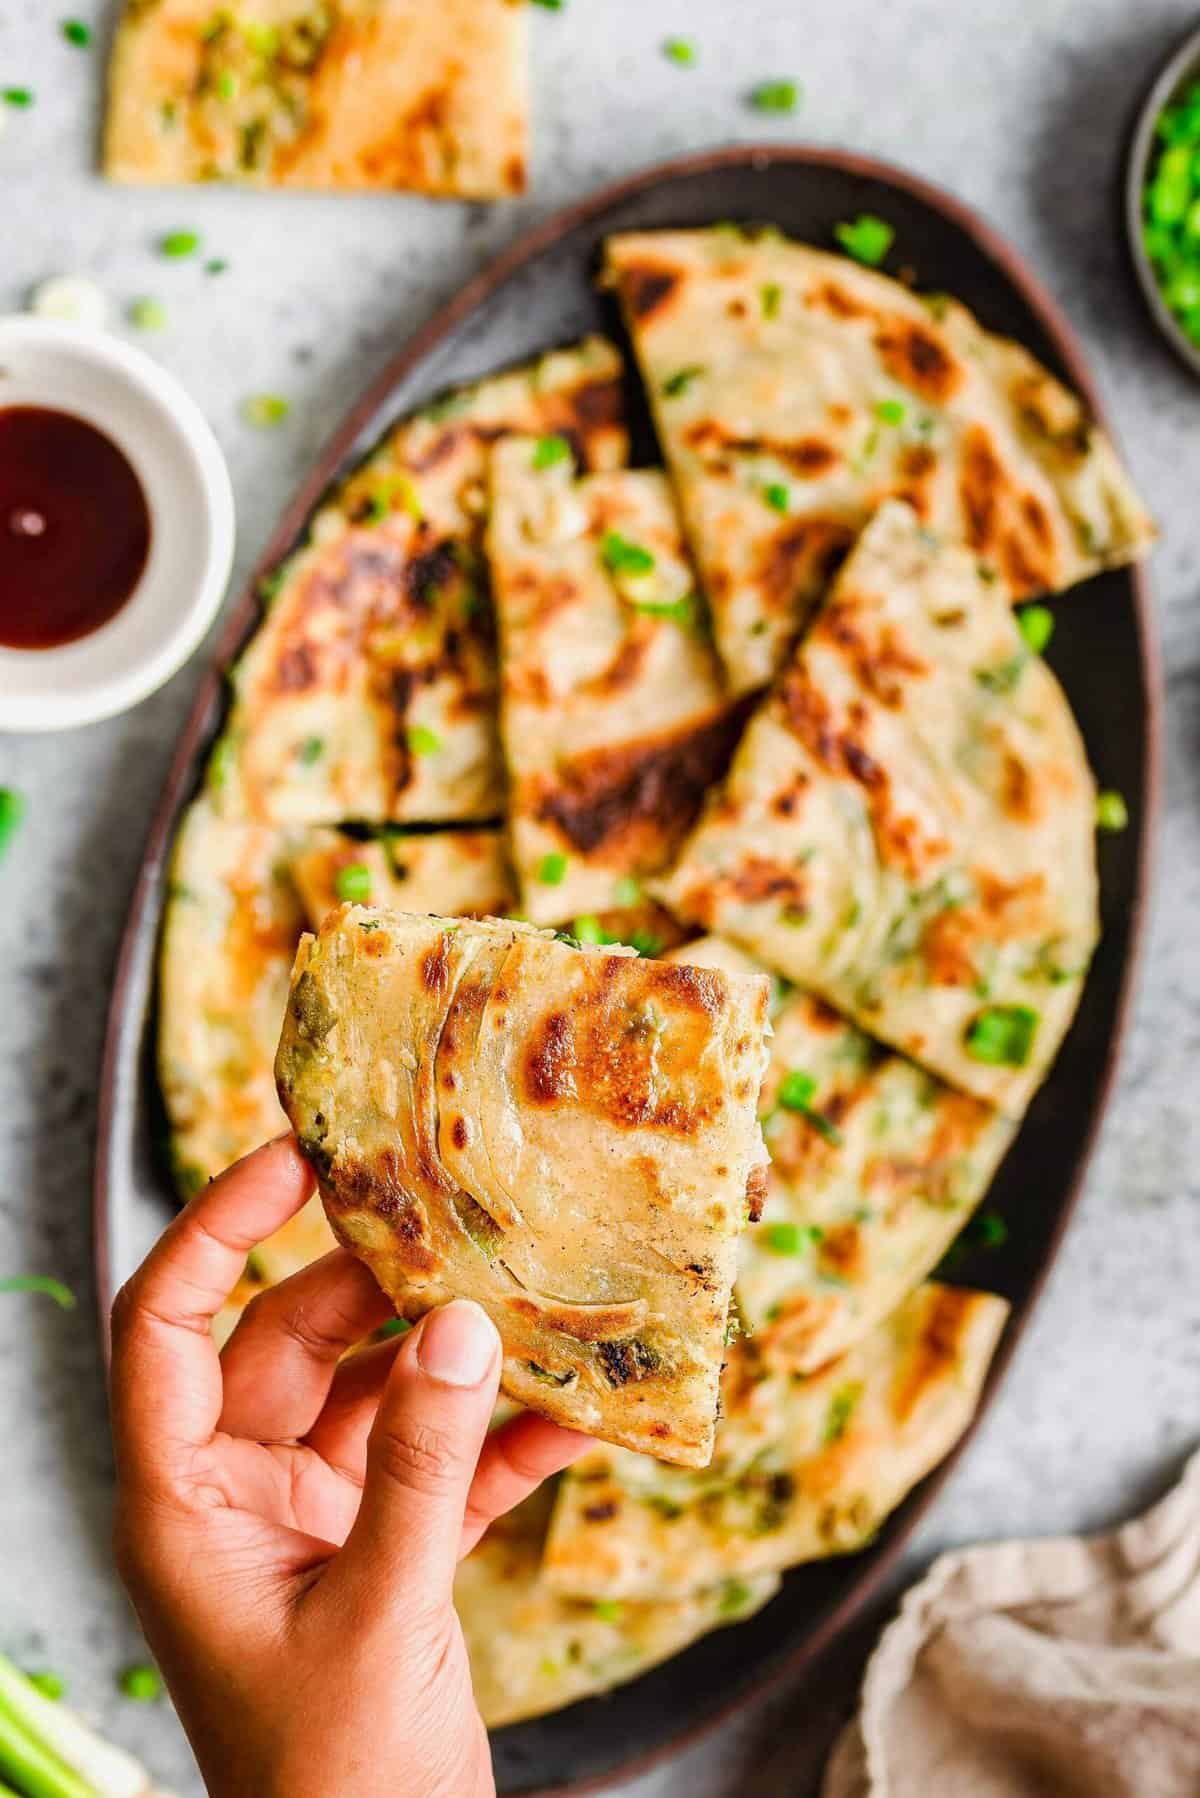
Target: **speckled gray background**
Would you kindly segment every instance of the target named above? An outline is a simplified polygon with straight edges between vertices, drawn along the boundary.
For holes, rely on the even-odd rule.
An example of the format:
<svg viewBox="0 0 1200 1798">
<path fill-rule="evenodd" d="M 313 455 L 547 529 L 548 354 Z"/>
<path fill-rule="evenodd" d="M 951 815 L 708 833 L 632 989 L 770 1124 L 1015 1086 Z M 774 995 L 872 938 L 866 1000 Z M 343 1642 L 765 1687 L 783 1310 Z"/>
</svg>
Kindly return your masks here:
<svg viewBox="0 0 1200 1798">
<path fill-rule="evenodd" d="M 1113 185 L 1126 118 L 1141 85 L 1193 12 L 1174 0 L 752 0 L 568 0 L 563 14 L 534 12 L 537 147 L 532 200 L 492 209 L 398 199 L 270 199 L 206 189 L 179 195 L 109 191 L 92 169 L 110 7 L 72 0 L 100 33 L 90 53 L 64 44 L 49 0 L 0 0 L 0 84 L 33 87 L 36 107 L 6 116 L 0 146 L 0 309 L 20 308 L 32 282 L 63 270 L 94 275 L 121 306 L 140 294 L 164 301 L 171 325 L 151 346 L 203 404 L 229 455 L 240 509 L 239 567 L 248 567 L 313 454 L 346 406 L 407 335 L 524 226 L 596 185 L 678 151 L 757 135 L 794 136 L 875 151 L 955 189 L 1005 231 L 1060 299 L 1082 334 L 1136 474 L 1165 529 L 1154 572 L 1168 681 L 1168 791 L 1153 928 L 1124 1068 L 1082 1205 L 1038 1316 L 989 1419 L 911 1552 L 915 1568 L 942 1545 L 995 1534 L 1089 1528 L 1115 1519 L 1162 1489 L 1200 1432 L 1200 1245 L 1195 1062 L 1200 1046 L 1200 651 L 1200 386 L 1158 349 L 1127 278 L 1114 232 Z M 140 1709 L 114 1696 L 113 1672 L 139 1652 L 138 1637 L 107 1562 L 110 1463 L 89 1274 L 90 1178 L 100 1044 L 116 945 L 150 815 L 200 668 L 200 660 L 126 719 L 52 739 L 0 738 L 0 781 L 28 795 L 29 816 L 0 870 L 0 1271 L 54 1271 L 81 1294 L 74 1315 L 28 1298 L 0 1300 L 0 1647 L 67 1672 L 74 1696 L 183 1794 L 200 1787 L 168 1708 Z M 784 1692 L 670 1768 L 628 1788 L 639 1798 L 797 1792 L 846 1688 L 842 1669 L 819 1689 Z M 231 267 L 218 279 L 154 255 L 158 233 L 196 227 Z M 787 74 L 805 83 L 798 119 L 763 123 L 741 100 L 756 79 Z M 294 411 L 281 431 L 257 434 L 238 422 L 239 399 L 264 388 L 288 394 Z M 675 31 L 698 40 L 701 65 L 685 72 L 662 59 L 660 41 Z"/>
</svg>

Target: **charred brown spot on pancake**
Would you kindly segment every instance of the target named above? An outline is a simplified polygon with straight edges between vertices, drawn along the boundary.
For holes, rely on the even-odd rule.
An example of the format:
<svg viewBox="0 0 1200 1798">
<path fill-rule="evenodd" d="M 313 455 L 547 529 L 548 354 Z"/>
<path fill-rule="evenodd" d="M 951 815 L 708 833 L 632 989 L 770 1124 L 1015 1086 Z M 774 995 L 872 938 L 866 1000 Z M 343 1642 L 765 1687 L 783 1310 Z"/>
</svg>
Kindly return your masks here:
<svg viewBox="0 0 1200 1798">
<path fill-rule="evenodd" d="M 845 319 L 873 317 L 874 313 L 872 308 L 832 280 L 826 280 L 808 293 L 807 302 L 809 306 L 826 311 L 836 318 Z"/>
<path fill-rule="evenodd" d="M 659 1370 L 661 1364 L 658 1354 L 642 1339 L 635 1338 L 624 1342 L 606 1342 L 598 1345 L 597 1353 L 604 1375 L 612 1386 L 617 1387 L 646 1378 Z"/>
<path fill-rule="evenodd" d="M 421 473 L 434 469 L 453 456 L 461 444 L 473 434 L 470 427 L 447 425 L 440 429 L 430 445 L 420 453 L 406 449 L 404 457 L 404 468 L 413 473 Z"/>
<path fill-rule="evenodd" d="M 746 1194 L 748 1221 L 753 1224 L 761 1220 L 768 1191 L 769 1168 L 765 1163 L 752 1169 L 747 1177 Z"/>
<path fill-rule="evenodd" d="M 1001 800 L 1004 809 L 1010 816 L 1023 823 L 1035 822 L 1041 813 L 1038 784 L 1032 770 L 1018 755 L 1010 751 L 1004 755 Z"/>
<path fill-rule="evenodd" d="M 768 610 L 787 616 L 815 598 L 823 589 L 845 556 L 856 534 L 852 526 L 838 518 L 814 516 L 795 520 L 773 534 L 763 546 L 751 577 Z"/>
<path fill-rule="evenodd" d="M 503 171 L 504 186 L 512 193 L 520 193 L 525 190 L 527 179 L 527 172 L 524 158 L 518 154 L 514 154 L 506 160 Z"/>
<path fill-rule="evenodd" d="M 863 1233 L 857 1222 L 849 1221 L 827 1230 L 819 1245 L 818 1258 L 822 1269 L 851 1282 L 861 1280 L 865 1272 Z"/>
<path fill-rule="evenodd" d="M 894 378 L 931 403 L 944 404 L 957 392 L 964 378 L 963 370 L 930 328 L 919 322 L 897 317 L 883 325 L 876 335 L 875 341 L 885 367 Z"/>
<path fill-rule="evenodd" d="M 465 1150 L 470 1139 L 470 1131 L 465 1117 L 460 1114 L 454 1118 L 451 1128 L 451 1135 L 454 1146 L 460 1150 Z"/>
<path fill-rule="evenodd" d="M 910 1348 L 908 1363 L 895 1383 L 891 1397 L 892 1412 L 899 1423 L 907 1421 L 926 1393 L 952 1375 L 960 1361 L 969 1317 L 975 1300 L 970 1292 L 952 1288 L 940 1288 L 930 1303 L 916 1340 Z"/>
<path fill-rule="evenodd" d="M 802 913 L 807 909 L 808 890 L 803 869 L 786 867 L 761 854 L 751 853 L 726 878 L 724 889 L 749 905 L 776 899 L 789 909 Z"/>
<path fill-rule="evenodd" d="M 621 269 L 619 279 L 621 293 L 632 319 L 639 323 L 644 323 L 663 311 L 678 287 L 681 278 L 677 270 L 649 263 L 628 265 Z"/>
<path fill-rule="evenodd" d="M 414 556 L 407 565 L 404 577 L 406 591 L 413 603 L 426 610 L 431 609 L 443 591 L 459 577 L 458 564 L 451 544 L 443 541 L 424 553 Z"/>
<path fill-rule="evenodd" d="M 627 868 L 632 860 L 642 873 L 661 868 L 692 825 L 707 789 L 724 774 L 747 712 L 744 704 L 724 710 L 695 728 L 581 755 L 561 767 L 556 788 L 544 793 L 536 812 L 541 822 L 553 824 L 576 850 L 586 855 L 611 857 Z"/>
<path fill-rule="evenodd" d="M 429 87 L 406 113 L 375 143 L 362 150 L 358 157 L 359 168 L 376 184 L 399 188 L 430 186 L 437 188 L 447 183 L 453 172 L 454 144 L 448 128 L 452 98 L 451 81 Z"/>
<path fill-rule="evenodd" d="M 594 697 L 612 696 L 635 684 L 640 676 L 653 644 L 655 632 L 651 620 L 640 620 L 623 641 L 612 661 L 604 669 L 576 689 L 578 693 Z M 639 629 L 637 625 L 650 625 L 649 629 Z"/>
<path fill-rule="evenodd" d="M 789 444 L 772 446 L 790 471 L 802 478 L 815 478 L 827 472 L 841 460 L 836 447 L 822 439 L 810 436 Z"/>
<path fill-rule="evenodd" d="M 1000 549 L 1000 566 L 1012 594 L 1017 597 L 1025 597 L 1045 590 L 1053 584 L 1053 564 L 1038 558 L 1036 547 L 1014 529 L 1004 533 Z"/>
<path fill-rule="evenodd" d="M 656 964 L 648 972 L 647 986 L 649 991 L 678 1007 L 698 1012 L 707 1018 L 718 1019 L 722 1014 L 726 997 L 726 984 L 717 971 L 685 964 Z"/>
<path fill-rule="evenodd" d="M 593 1503 L 584 1507 L 582 1515 L 585 1521 L 595 1523 L 607 1522 L 616 1517 L 620 1511 L 620 1501 L 614 1497 Z"/>
<path fill-rule="evenodd" d="M 612 378 L 586 380 L 573 389 L 544 396 L 545 431 L 563 437 L 569 444 L 577 464 L 584 467 L 596 465 L 603 442 L 623 428 L 625 413 L 624 395 L 619 380 Z"/>
<path fill-rule="evenodd" d="M 516 1295 L 506 1298 L 505 1309 L 542 1329 L 556 1332 L 580 1343 L 601 1344 L 628 1337 L 646 1317 L 646 1307 L 643 1301 L 590 1306 L 575 1306 L 543 1297 L 535 1298 Z"/>
<path fill-rule="evenodd" d="M 570 1016 L 561 1012 L 551 1012 L 537 1027 L 525 1059 L 525 1086 L 528 1096 L 537 1104 L 550 1104 L 576 1096 L 574 1036 Z"/>
<path fill-rule="evenodd" d="M 1000 498 L 1005 482 L 1005 471 L 988 433 L 982 426 L 975 425 L 965 433 L 962 448 L 959 490 L 968 541 L 972 548 L 983 553 L 993 548 L 996 540 Z"/>
<path fill-rule="evenodd" d="M 436 945 L 426 953 L 422 960 L 421 969 L 422 984 L 427 991 L 440 997 L 445 995 L 449 983 L 450 941 L 449 932 L 444 932 L 439 936 Z"/>
<path fill-rule="evenodd" d="M 928 666 L 907 647 L 894 624 L 885 621 L 873 638 L 862 622 L 864 615 L 870 615 L 870 603 L 850 594 L 845 594 L 824 609 L 816 631 L 837 645 L 848 657 L 860 684 L 890 709 L 900 708 L 906 698 L 902 676 L 923 676 L 930 672 Z"/>
</svg>

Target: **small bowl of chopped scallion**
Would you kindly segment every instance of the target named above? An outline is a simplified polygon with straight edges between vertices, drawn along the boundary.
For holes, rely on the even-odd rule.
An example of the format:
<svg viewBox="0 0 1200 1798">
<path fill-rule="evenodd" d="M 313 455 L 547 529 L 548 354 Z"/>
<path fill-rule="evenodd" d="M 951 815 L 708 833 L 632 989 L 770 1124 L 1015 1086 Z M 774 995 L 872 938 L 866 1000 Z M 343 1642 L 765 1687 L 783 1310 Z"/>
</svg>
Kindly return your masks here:
<svg viewBox="0 0 1200 1798">
<path fill-rule="evenodd" d="M 1127 227 L 1135 269 L 1152 313 L 1165 337 L 1196 374 L 1200 374 L 1200 31 L 1194 31 L 1173 55 L 1156 79 L 1139 116 L 1132 141 L 1126 184 Z"/>
</svg>

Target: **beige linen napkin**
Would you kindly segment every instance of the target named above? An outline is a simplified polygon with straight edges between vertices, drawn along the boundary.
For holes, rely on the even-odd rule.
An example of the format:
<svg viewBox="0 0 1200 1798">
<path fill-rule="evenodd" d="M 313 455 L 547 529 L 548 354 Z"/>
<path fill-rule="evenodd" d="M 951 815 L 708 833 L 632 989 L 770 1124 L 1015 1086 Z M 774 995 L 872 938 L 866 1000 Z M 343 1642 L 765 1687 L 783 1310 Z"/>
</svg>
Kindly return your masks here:
<svg viewBox="0 0 1200 1798">
<path fill-rule="evenodd" d="M 827 1768 L 822 1798 L 1197 1798 L 1200 1793 L 1200 1459 L 1195 1455 L 1177 1488 L 1145 1515 L 1109 1535 L 988 1545 L 946 1554 L 905 1598 L 868 1664 L 857 1718 L 841 1737 Z"/>
</svg>

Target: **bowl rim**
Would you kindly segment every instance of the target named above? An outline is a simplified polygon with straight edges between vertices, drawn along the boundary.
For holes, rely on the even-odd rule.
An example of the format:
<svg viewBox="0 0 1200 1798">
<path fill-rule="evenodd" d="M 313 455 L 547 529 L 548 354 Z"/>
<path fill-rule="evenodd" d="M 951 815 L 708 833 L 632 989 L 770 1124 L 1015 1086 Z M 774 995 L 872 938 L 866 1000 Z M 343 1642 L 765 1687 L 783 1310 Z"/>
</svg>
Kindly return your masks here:
<svg viewBox="0 0 1200 1798">
<path fill-rule="evenodd" d="M 24 314 L 0 316 L 0 356 L 8 346 L 33 345 L 54 352 L 67 352 L 111 373 L 146 400 L 182 444 L 199 479 L 208 528 L 207 553 L 190 581 L 179 584 L 186 597 L 163 627 L 161 639 L 145 653 L 130 658 L 119 672 L 88 678 L 70 692 L 55 687 L 54 674 L 60 649 L 76 650 L 76 643 L 31 651 L 5 650 L 5 655 L 31 657 L 42 678 L 35 693 L 0 694 L 0 733 L 50 733 L 98 722 L 128 710 L 162 686 L 199 647 L 224 598 L 233 564 L 236 534 L 236 509 L 231 479 L 221 447 L 201 408 L 176 377 L 144 351 L 98 328 Z"/>
<path fill-rule="evenodd" d="M 257 625 L 260 581 L 294 545 L 309 515 L 355 453 L 363 433 L 400 382 L 494 291 L 570 232 L 663 182 L 745 166 L 761 170 L 831 168 L 894 186 L 948 217 L 1002 272 L 1043 327 L 1070 381 L 1102 428 L 1112 433 L 1082 341 L 1055 299 L 1015 246 L 964 199 L 889 159 L 805 140 L 725 144 L 658 161 L 589 191 L 519 235 L 410 336 L 351 407 L 313 462 L 229 612 L 180 734 L 148 836 L 117 959 L 105 1035 L 93 1184 L 93 1260 L 101 1349 L 106 1368 L 112 1364 L 109 1307 L 114 1296 L 110 1220 L 114 1125 L 121 1111 L 119 1080 L 123 1055 L 138 1023 L 127 1014 L 126 993 L 137 977 L 143 919 L 154 898 L 203 743 L 221 714 L 224 672 Z M 1143 563 L 1127 567 L 1140 659 L 1139 684 L 1145 704 L 1145 791 L 1129 940 L 1095 1103 L 1039 1269 L 1016 1315 L 1009 1319 L 993 1357 L 974 1418 L 957 1443 L 906 1502 L 904 1529 L 802 1642 L 789 1648 L 700 1720 L 685 1724 L 651 1749 L 635 1753 L 606 1773 L 563 1784 L 521 1786 L 519 1798 L 583 1798 L 644 1775 L 712 1736 L 720 1724 L 820 1663 L 840 1635 L 882 1594 L 919 1523 L 931 1509 L 988 1412 L 1041 1298 L 1079 1204 L 1122 1056 L 1147 945 L 1152 877 L 1161 818 L 1163 754 L 1163 677 L 1150 587 Z"/>
<path fill-rule="evenodd" d="M 1160 66 L 1137 113 L 1126 162 L 1124 219 L 1126 240 L 1138 283 L 1155 324 L 1169 345 L 1194 375 L 1200 378 L 1200 347 L 1185 334 L 1165 301 L 1151 261 L 1144 246 L 1142 204 L 1148 167 L 1154 147 L 1156 122 L 1164 108 L 1189 74 L 1200 79 L 1200 27 L 1193 26 Z"/>
</svg>

